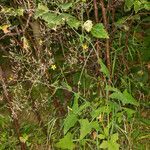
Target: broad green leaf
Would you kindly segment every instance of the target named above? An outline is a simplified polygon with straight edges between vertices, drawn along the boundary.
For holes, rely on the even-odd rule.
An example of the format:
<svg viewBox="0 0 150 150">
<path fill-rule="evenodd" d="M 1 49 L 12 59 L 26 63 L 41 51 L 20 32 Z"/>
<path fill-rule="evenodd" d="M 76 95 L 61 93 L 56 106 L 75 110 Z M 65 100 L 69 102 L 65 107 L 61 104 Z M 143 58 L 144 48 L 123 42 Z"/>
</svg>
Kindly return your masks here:
<svg viewBox="0 0 150 150">
<path fill-rule="evenodd" d="M 78 115 L 71 112 L 70 115 L 69 113 L 64 122 L 64 134 L 66 134 L 70 128 L 74 126 L 78 119 Z"/>
<path fill-rule="evenodd" d="M 35 19 L 36 19 L 41 16 L 45 13 L 49 12 L 49 10 L 47 6 L 40 3 L 39 2 L 38 7 L 35 12 Z"/>
<path fill-rule="evenodd" d="M 108 150 L 119 150 L 119 144 L 118 143 L 111 140 L 109 141 L 108 142 Z"/>
<path fill-rule="evenodd" d="M 91 122 L 91 124 L 92 128 L 96 130 L 97 131 L 99 131 L 100 127 L 98 121 L 95 121 Z"/>
<path fill-rule="evenodd" d="M 133 116 L 133 115 L 136 111 L 132 109 L 128 108 L 122 108 L 126 111 L 128 118 L 129 116 L 129 118 Z"/>
<path fill-rule="evenodd" d="M 141 1 L 139 0 L 135 0 L 134 3 L 134 10 L 136 14 L 139 10 L 143 9 L 143 6 Z"/>
<path fill-rule="evenodd" d="M 89 123 L 88 119 L 80 119 L 79 122 L 81 127 L 80 128 L 80 140 L 82 140 L 85 136 L 91 132 L 92 127 L 92 123 Z"/>
<path fill-rule="evenodd" d="M 103 139 L 102 145 L 101 143 L 100 148 L 104 149 L 108 148 L 108 142 L 104 140 Z"/>
<path fill-rule="evenodd" d="M 75 145 L 73 142 L 73 135 L 70 133 L 69 133 L 65 136 L 63 137 L 65 138 L 59 139 L 61 140 L 57 143 L 56 144 L 57 149 L 58 148 L 72 150 L 74 149 Z"/>
<path fill-rule="evenodd" d="M 116 133 L 112 135 L 110 140 L 106 141 L 105 139 L 100 146 L 100 148 L 105 149 L 107 148 L 109 150 L 119 150 L 119 145 L 116 141 L 118 140 L 118 134 Z"/>
<path fill-rule="evenodd" d="M 78 29 L 78 28 L 80 25 L 80 21 L 75 18 L 77 17 L 72 17 L 74 16 L 70 17 L 66 20 L 66 21 L 68 25 L 72 28 Z"/>
<path fill-rule="evenodd" d="M 97 117 L 102 113 L 110 113 L 111 109 L 110 111 L 110 107 L 105 106 L 101 106 L 91 112 L 91 115 L 93 119 Z"/>
<path fill-rule="evenodd" d="M 145 9 L 149 11 L 150 11 L 150 2 L 148 2 L 144 4 L 144 9 Z"/>
<path fill-rule="evenodd" d="M 66 3 L 59 5 L 60 8 L 64 10 L 68 10 L 69 8 L 73 6 L 74 5 L 70 2 L 68 3 Z"/>
<path fill-rule="evenodd" d="M 118 139 L 118 133 L 114 133 L 116 134 L 111 135 L 111 141 L 116 142 Z"/>
<path fill-rule="evenodd" d="M 110 75 L 109 70 L 108 69 L 101 59 L 99 59 L 99 63 L 101 67 L 100 70 L 102 73 L 106 75 L 106 77 L 108 77 L 109 79 Z"/>
<path fill-rule="evenodd" d="M 49 10 L 47 6 L 42 4 L 43 3 L 39 3 L 38 6 L 38 8 L 36 9 L 43 10 L 46 12 L 50 11 Z"/>
<path fill-rule="evenodd" d="M 127 8 L 126 12 L 127 11 L 130 11 L 134 3 L 134 0 L 125 0 L 125 5 Z"/>
<path fill-rule="evenodd" d="M 126 91 L 128 90 L 124 90 L 123 94 L 126 99 L 127 103 L 138 106 L 139 104 L 132 96 L 131 94 Z"/>
<path fill-rule="evenodd" d="M 128 90 L 124 90 L 124 92 L 123 93 L 119 92 L 115 92 L 110 95 L 109 97 L 111 98 L 120 100 L 123 104 L 123 105 L 127 104 L 131 104 L 137 106 L 139 105 L 137 101 L 132 97 L 133 96 L 126 91 Z"/>
<path fill-rule="evenodd" d="M 97 23 L 99 24 L 96 24 L 92 27 L 91 32 L 92 35 L 97 38 L 109 38 L 107 31 L 105 30 L 103 24 L 101 23 Z"/>
</svg>

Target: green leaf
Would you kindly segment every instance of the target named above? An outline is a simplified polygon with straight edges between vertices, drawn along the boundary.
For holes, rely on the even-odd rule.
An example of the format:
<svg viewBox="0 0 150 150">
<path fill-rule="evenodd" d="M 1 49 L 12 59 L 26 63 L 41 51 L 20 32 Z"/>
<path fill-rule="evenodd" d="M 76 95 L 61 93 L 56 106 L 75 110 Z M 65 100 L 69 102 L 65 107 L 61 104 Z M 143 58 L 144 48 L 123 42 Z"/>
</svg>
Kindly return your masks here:
<svg viewBox="0 0 150 150">
<path fill-rule="evenodd" d="M 73 150 L 75 146 L 75 144 L 73 142 L 73 135 L 70 133 L 69 133 L 65 136 L 63 137 L 65 138 L 60 139 L 60 140 L 57 144 L 56 142 L 56 147 L 63 149 Z"/>
<path fill-rule="evenodd" d="M 76 19 L 76 18 L 72 16 L 73 17 L 69 17 L 66 21 L 68 25 L 72 28 L 78 29 L 78 28 L 80 25 L 80 21 Z"/>
<path fill-rule="evenodd" d="M 108 77 L 109 79 L 110 75 L 109 70 L 108 69 L 104 63 L 103 63 L 102 59 L 99 59 L 99 63 L 101 67 L 100 70 L 100 71 L 106 75 L 106 77 Z"/>
<path fill-rule="evenodd" d="M 127 11 L 130 11 L 133 5 L 134 1 L 135 0 L 125 0 L 125 5 L 127 8 L 126 12 Z"/>
<path fill-rule="evenodd" d="M 79 110 L 78 102 L 79 96 L 78 92 L 77 94 L 76 92 L 74 95 L 74 103 L 72 109 L 73 113 L 77 114 Z"/>
<path fill-rule="evenodd" d="M 108 148 L 108 142 L 104 140 L 100 146 L 100 148 L 104 149 Z"/>
<path fill-rule="evenodd" d="M 97 23 L 99 24 L 96 24 L 92 27 L 91 32 L 92 35 L 97 38 L 109 38 L 107 31 L 105 30 L 103 24 L 101 23 Z"/>
<path fill-rule="evenodd" d="M 82 113 L 80 112 L 82 111 L 86 108 L 90 106 L 91 105 L 90 102 L 85 102 L 84 104 L 79 107 L 78 114 Z"/>
<path fill-rule="evenodd" d="M 111 141 L 116 142 L 118 139 L 118 133 L 114 133 L 116 134 L 111 135 Z"/>
<path fill-rule="evenodd" d="M 108 150 L 119 150 L 119 144 L 117 142 L 109 141 L 108 142 Z"/>
<path fill-rule="evenodd" d="M 124 90 L 123 94 L 125 98 L 127 101 L 127 103 L 138 106 L 139 104 L 132 96 L 131 94 L 126 91 L 128 90 Z"/>
<path fill-rule="evenodd" d="M 149 12 L 150 8 L 150 2 L 148 2 L 144 4 L 144 9 L 148 10 Z"/>
<path fill-rule="evenodd" d="M 116 133 L 112 135 L 111 136 L 110 140 L 106 141 L 105 139 L 100 146 L 100 148 L 104 149 L 108 148 L 108 150 L 119 150 L 119 145 L 116 141 L 118 140 L 118 133 Z"/>
<path fill-rule="evenodd" d="M 105 90 L 110 91 L 116 92 L 120 92 L 119 89 L 118 89 L 114 87 L 112 87 L 108 85 L 107 84 Z"/>
<path fill-rule="evenodd" d="M 45 13 L 49 12 L 49 10 L 47 6 L 40 3 L 39 2 L 38 7 L 35 12 L 35 16 L 34 14 L 35 19 L 36 19 L 41 16 Z"/>
<path fill-rule="evenodd" d="M 123 104 L 123 105 L 127 104 L 131 104 L 137 106 L 140 104 L 132 97 L 133 96 L 126 91 L 128 90 L 124 90 L 124 92 L 123 93 L 119 92 L 115 92 L 110 95 L 109 97 L 111 98 L 120 100 Z"/>
<path fill-rule="evenodd" d="M 67 10 L 74 5 L 70 2 L 68 3 L 66 3 L 59 5 L 60 8 L 66 11 Z"/>
<path fill-rule="evenodd" d="M 102 140 L 103 139 L 107 138 L 106 137 L 105 135 L 101 134 L 100 133 L 97 137 Z"/>
<path fill-rule="evenodd" d="M 74 126 L 78 119 L 78 115 L 71 112 L 70 114 L 69 112 L 69 114 L 66 118 L 64 122 L 64 134 L 66 134 L 70 128 Z"/>
<path fill-rule="evenodd" d="M 88 120 L 89 119 L 80 119 L 79 121 L 80 123 L 80 127 L 81 125 L 80 130 L 80 140 L 82 140 L 87 134 L 91 132 L 92 126 L 91 122 L 90 124 Z"/>
<path fill-rule="evenodd" d="M 135 0 L 134 3 L 134 10 L 136 14 L 139 10 L 143 9 L 143 6 L 141 1 L 139 0 Z"/>
<path fill-rule="evenodd" d="M 111 109 L 110 111 L 110 107 L 105 106 L 101 106 L 91 112 L 91 115 L 93 119 L 97 117 L 102 113 L 110 113 Z"/>
</svg>

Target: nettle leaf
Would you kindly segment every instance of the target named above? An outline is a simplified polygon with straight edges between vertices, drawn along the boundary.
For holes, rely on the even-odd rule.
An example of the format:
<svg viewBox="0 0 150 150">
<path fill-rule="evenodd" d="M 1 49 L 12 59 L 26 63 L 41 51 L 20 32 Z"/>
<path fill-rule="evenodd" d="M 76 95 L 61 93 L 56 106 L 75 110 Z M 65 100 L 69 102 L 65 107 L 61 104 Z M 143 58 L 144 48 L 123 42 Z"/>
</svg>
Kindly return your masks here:
<svg viewBox="0 0 150 150">
<path fill-rule="evenodd" d="M 91 32 L 92 35 L 97 38 L 107 38 L 108 40 L 109 37 L 107 32 L 104 28 L 103 24 L 101 23 L 97 23 L 99 24 L 96 24 L 92 27 Z"/>
<path fill-rule="evenodd" d="M 140 104 L 132 97 L 133 96 L 126 91 L 128 90 L 124 90 L 124 92 L 123 93 L 119 92 L 115 92 L 110 95 L 109 97 L 111 98 L 120 100 L 123 104 L 123 105 L 127 104 L 131 104 L 137 106 Z"/>
<path fill-rule="evenodd" d="M 101 59 L 99 59 L 99 63 L 101 67 L 100 70 L 100 71 L 106 75 L 106 77 L 108 77 L 109 79 L 110 75 L 109 70 L 108 69 Z"/>
<path fill-rule="evenodd" d="M 73 127 L 78 120 L 78 115 L 73 113 L 74 112 L 70 112 L 66 118 L 64 122 L 64 134 L 66 134 L 69 130 L 69 129 Z"/>
<path fill-rule="evenodd" d="M 73 135 L 70 133 L 69 133 L 65 136 L 63 137 L 65 138 L 59 139 L 61 140 L 57 143 L 56 144 L 57 149 L 58 148 L 72 150 L 74 149 L 75 145 L 73 142 Z"/>
<path fill-rule="evenodd" d="M 86 135 L 90 133 L 93 126 L 92 123 L 89 123 L 88 119 L 80 119 L 79 122 L 81 127 L 80 128 L 80 140 L 82 140 Z"/>
</svg>

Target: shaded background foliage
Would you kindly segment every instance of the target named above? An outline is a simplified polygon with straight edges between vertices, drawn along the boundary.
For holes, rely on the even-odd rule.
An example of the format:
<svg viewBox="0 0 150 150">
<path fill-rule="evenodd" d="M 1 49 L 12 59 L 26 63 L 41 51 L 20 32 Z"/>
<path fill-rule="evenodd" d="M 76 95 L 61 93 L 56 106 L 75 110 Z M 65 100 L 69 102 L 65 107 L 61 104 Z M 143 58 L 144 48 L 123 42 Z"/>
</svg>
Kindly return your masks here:
<svg viewBox="0 0 150 150">
<path fill-rule="evenodd" d="M 150 60 L 150 28 L 149 18 L 150 3 L 145 0 L 96 0 L 74 0 L 70 1 L 64 0 L 49 0 L 45 1 L 23 0 L 0 0 L 0 79 L 1 83 L 0 92 L 0 149 L 67 149 L 108 149 L 112 150 L 123 149 L 149 149 L 149 144 L 147 139 L 149 139 L 148 130 L 149 120 L 149 104 L 150 88 L 149 84 Z"/>
</svg>

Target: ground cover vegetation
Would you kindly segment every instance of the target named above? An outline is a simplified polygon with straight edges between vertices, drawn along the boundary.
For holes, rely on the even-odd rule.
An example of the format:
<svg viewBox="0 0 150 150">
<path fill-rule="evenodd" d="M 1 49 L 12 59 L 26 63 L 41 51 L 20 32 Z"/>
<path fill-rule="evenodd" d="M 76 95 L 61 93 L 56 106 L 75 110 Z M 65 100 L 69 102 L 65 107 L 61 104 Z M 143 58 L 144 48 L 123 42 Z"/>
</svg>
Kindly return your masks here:
<svg viewBox="0 0 150 150">
<path fill-rule="evenodd" d="M 0 0 L 0 150 L 57 150 L 62 149 L 67 150 L 98 150 L 102 149 L 115 150 L 149 150 L 150 146 L 149 142 L 150 138 L 149 130 L 150 120 L 149 115 L 150 85 L 149 81 L 150 65 L 150 2 L 147 0 Z"/>
</svg>

